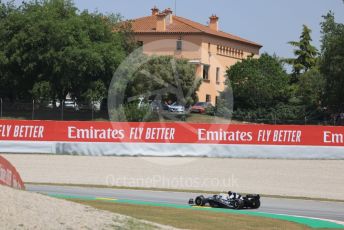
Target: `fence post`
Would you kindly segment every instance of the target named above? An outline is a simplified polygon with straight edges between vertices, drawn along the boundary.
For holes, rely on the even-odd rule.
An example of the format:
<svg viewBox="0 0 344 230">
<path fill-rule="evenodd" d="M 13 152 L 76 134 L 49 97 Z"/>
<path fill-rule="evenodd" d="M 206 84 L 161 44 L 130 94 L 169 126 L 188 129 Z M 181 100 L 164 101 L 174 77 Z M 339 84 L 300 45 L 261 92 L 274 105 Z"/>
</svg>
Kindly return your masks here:
<svg viewBox="0 0 344 230">
<path fill-rule="evenodd" d="M 34 120 L 35 104 L 35 100 L 33 100 L 32 105 L 32 120 Z"/>
<path fill-rule="evenodd" d="M 277 122 L 277 117 L 273 112 L 272 114 L 272 118 L 273 122 L 272 120 L 273 124 L 275 124 L 276 126 Z"/>
<path fill-rule="evenodd" d="M 61 120 L 65 119 L 64 118 L 64 110 L 63 112 L 64 106 L 64 100 L 62 100 L 60 105 L 61 107 Z"/>
<path fill-rule="evenodd" d="M 91 104 L 92 108 L 92 122 L 94 119 L 94 105 L 92 100 Z"/>
<path fill-rule="evenodd" d="M 3 114 L 3 101 L 1 97 L 0 99 L 0 118 L 2 118 Z"/>
</svg>

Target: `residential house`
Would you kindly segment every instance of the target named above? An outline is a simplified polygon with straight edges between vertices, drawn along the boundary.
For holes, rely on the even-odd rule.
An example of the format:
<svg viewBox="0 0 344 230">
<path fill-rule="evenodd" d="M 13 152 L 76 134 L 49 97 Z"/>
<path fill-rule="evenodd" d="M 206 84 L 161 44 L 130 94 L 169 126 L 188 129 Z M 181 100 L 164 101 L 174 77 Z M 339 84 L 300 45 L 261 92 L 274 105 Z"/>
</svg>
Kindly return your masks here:
<svg viewBox="0 0 344 230">
<path fill-rule="evenodd" d="M 199 101 L 210 102 L 215 105 L 219 95 L 225 88 L 225 75 L 227 68 L 248 57 L 258 57 L 261 45 L 232 34 L 224 32 L 219 29 L 219 18 L 215 15 L 210 16 L 208 25 L 204 25 L 179 16 L 174 15 L 170 8 L 160 11 L 155 7 L 151 10 L 151 15 L 133 20 L 132 25 L 136 41 L 143 46 L 143 52 L 148 55 L 156 54 L 157 55 L 172 55 L 178 58 L 185 58 L 195 65 L 196 71 L 196 76 L 202 78 L 202 83 L 198 91 Z"/>
</svg>

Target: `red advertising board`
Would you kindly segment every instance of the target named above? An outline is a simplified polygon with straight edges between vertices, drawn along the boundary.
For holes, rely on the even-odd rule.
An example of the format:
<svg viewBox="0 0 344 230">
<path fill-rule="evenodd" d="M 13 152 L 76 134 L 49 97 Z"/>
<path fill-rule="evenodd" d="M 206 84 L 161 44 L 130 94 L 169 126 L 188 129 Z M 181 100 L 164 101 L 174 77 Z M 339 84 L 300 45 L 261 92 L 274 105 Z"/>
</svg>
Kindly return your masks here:
<svg viewBox="0 0 344 230">
<path fill-rule="evenodd" d="M 24 183 L 23 182 L 19 174 L 16 169 L 11 163 L 1 156 L 0 157 L 0 185 L 4 185 L 18 189 L 25 189 Z"/>
<path fill-rule="evenodd" d="M 60 142 L 102 142 L 115 143 L 119 142 L 130 143 L 176 143 L 217 144 L 262 145 L 284 145 L 307 146 L 344 146 L 344 127 L 316 126 L 282 125 L 264 125 L 244 124 L 240 125 L 216 124 L 171 123 L 143 123 L 99 122 L 53 121 L 36 121 L 0 120 L 0 141 L 34 141 L 47 142 L 51 141 Z"/>
</svg>

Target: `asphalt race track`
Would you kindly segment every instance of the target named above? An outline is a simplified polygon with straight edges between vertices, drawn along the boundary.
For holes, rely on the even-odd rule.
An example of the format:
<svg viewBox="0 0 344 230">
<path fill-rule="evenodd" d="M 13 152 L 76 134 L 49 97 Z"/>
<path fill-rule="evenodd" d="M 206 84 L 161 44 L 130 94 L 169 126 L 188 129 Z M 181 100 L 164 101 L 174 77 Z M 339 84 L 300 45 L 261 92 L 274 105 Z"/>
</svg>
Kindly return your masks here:
<svg viewBox="0 0 344 230">
<path fill-rule="evenodd" d="M 26 185 L 26 190 L 33 192 L 38 192 L 44 194 L 54 194 L 74 196 L 89 196 L 120 199 L 127 199 L 141 201 L 175 204 L 187 204 L 189 198 L 193 198 L 200 194 L 181 192 L 147 191 L 148 190 L 132 190 L 122 189 L 100 188 L 73 187 L 65 186 L 38 185 Z M 344 202 L 335 202 L 321 201 L 307 200 L 291 199 L 273 198 L 261 197 L 261 206 L 258 210 L 260 212 L 279 214 L 283 214 L 317 218 L 339 221 L 344 221 Z M 250 211 L 255 212 L 256 210 L 252 210 Z"/>
</svg>

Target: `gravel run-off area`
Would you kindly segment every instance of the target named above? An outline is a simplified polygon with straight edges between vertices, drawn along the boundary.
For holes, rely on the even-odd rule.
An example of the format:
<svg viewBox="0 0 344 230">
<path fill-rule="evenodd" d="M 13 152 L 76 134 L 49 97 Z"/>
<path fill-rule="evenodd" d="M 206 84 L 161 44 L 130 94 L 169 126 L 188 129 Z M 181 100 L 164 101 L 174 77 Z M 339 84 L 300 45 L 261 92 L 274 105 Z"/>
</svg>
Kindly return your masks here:
<svg viewBox="0 0 344 230">
<path fill-rule="evenodd" d="M 0 229 L 40 229 L 44 230 L 57 229 L 127 229 L 174 229 L 171 227 L 165 226 L 114 213 L 98 210 L 90 207 L 67 201 L 53 198 L 39 194 L 31 193 L 24 191 L 15 190 L 11 188 L 0 186 Z"/>
</svg>

